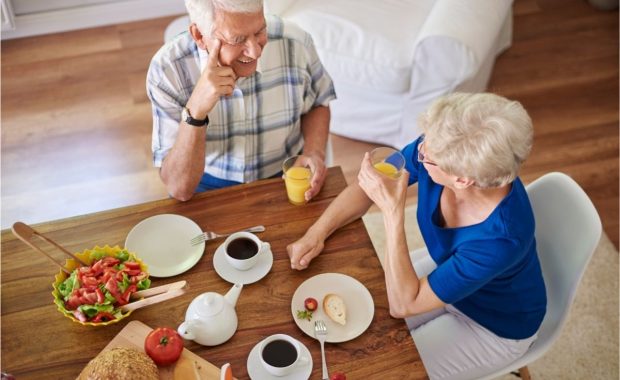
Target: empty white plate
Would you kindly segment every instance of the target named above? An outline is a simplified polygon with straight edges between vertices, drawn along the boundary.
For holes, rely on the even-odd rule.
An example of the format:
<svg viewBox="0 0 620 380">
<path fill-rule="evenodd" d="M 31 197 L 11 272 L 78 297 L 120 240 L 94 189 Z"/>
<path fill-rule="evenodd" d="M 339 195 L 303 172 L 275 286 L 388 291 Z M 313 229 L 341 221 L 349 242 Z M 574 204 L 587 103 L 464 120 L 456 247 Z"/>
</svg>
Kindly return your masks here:
<svg viewBox="0 0 620 380">
<path fill-rule="evenodd" d="M 136 225 L 129 233 L 125 242 L 125 248 L 134 253 L 147 264 L 149 275 L 156 277 L 169 277 L 177 275 L 190 269 L 198 262 L 204 253 L 205 243 L 194 246 L 190 245 L 190 240 L 202 232 L 201 228 L 192 220 L 183 216 L 172 214 L 163 214 L 147 218 Z"/>
</svg>

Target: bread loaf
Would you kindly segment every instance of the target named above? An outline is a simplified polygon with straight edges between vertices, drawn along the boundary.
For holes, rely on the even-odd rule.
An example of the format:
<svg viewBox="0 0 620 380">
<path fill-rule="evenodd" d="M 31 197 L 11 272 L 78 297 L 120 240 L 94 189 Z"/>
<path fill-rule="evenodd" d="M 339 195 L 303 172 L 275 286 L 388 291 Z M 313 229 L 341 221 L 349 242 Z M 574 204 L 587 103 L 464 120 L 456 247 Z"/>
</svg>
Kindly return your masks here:
<svg viewBox="0 0 620 380">
<path fill-rule="evenodd" d="M 159 380 L 159 372 L 157 366 L 147 354 L 131 348 L 118 347 L 106 351 L 91 360 L 78 377 L 78 380 Z"/>
<path fill-rule="evenodd" d="M 335 322 L 345 326 L 346 322 L 346 306 L 343 299 L 339 295 L 331 293 L 325 296 L 323 300 L 323 309 L 327 316 Z"/>
</svg>

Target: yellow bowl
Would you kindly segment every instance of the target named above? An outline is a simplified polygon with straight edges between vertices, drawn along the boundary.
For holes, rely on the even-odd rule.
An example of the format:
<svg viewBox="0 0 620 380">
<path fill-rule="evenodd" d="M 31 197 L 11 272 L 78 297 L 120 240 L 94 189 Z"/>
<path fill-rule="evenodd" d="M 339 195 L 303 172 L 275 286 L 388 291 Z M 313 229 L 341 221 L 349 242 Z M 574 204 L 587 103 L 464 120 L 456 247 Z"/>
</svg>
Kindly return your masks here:
<svg viewBox="0 0 620 380">
<path fill-rule="evenodd" d="M 61 270 L 55 277 L 55 281 L 53 284 L 53 290 L 52 294 L 54 298 L 54 302 L 57 306 L 59 311 L 68 318 L 77 323 L 82 325 L 97 326 L 105 326 L 116 323 L 123 319 L 131 314 L 131 311 L 125 313 L 119 318 L 105 322 L 83 322 L 76 318 L 71 311 L 65 311 L 63 298 L 58 289 L 58 286 L 68 278 L 67 274 Z M 90 265 L 92 263 L 91 252 L 96 251 L 103 251 L 106 256 L 111 256 L 115 257 L 118 252 L 125 250 L 119 246 L 111 247 L 107 245 L 103 247 L 96 246 L 90 250 L 84 250 L 83 252 L 74 254 L 81 260 Z M 148 273 L 146 264 L 133 253 L 129 252 L 130 259 L 135 262 L 139 263 L 141 270 L 146 273 L 148 278 Z M 66 268 L 71 271 L 79 267 L 79 264 L 73 259 L 67 259 L 65 265 Z"/>
</svg>

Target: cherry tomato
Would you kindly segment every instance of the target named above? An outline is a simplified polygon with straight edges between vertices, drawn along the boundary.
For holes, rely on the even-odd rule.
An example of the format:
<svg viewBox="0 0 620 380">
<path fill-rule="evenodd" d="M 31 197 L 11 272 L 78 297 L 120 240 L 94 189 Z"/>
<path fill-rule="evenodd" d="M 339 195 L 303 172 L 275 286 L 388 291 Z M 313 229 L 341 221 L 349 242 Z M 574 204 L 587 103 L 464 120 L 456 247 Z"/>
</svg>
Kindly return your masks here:
<svg viewBox="0 0 620 380">
<path fill-rule="evenodd" d="M 149 333 L 145 340 L 144 347 L 146 352 L 153 360 L 158 365 L 165 366 L 176 362 L 181 355 L 184 347 L 183 344 L 183 340 L 176 330 L 165 327 L 161 327 L 155 329 Z"/>
<path fill-rule="evenodd" d="M 346 375 L 342 372 L 335 372 L 331 374 L 330 380 L 346 380 Z"/>
<path fill-rule="evenodd" d="M 304 307 L 309 311 L 314 311 L 317 309 L 318 305 L 318 304 L 317 300 L 311 297 L 307 298 L 306 298 L 304 302 Z"/>
</svg>

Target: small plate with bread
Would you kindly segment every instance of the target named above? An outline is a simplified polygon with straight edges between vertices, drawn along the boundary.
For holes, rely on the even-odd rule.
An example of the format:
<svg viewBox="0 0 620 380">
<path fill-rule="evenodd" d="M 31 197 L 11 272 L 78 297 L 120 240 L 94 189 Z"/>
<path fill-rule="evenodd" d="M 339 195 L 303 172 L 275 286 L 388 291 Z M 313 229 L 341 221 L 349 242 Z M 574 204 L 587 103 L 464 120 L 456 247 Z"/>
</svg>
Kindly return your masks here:
<svg viewBox="0 0 620 380">
<path fill-rule="evenodd" d="M 314 327 L 314 321 L 321 319 L 326 323 L 328 332 L 326 341 L 332 343 L 346 342 L 359 336 L 368 328 L 374 316 L 374 302 L 370 293 L 364 285 L 353 277 L 339 273 L 324 273 L 312 277 L 303 282 L 296 290 L 291 300 L 291 311 L 295 322 L 300 329 L 310 337 L 315 338 Z M 312 318 L 301 318 L 298 314 L 305 311 L 307 298 L 314 298 L 318 304 L 316 310 L 312 311 Z M 303 315 L 308 316 L 307 310 Z"/>
</svg>

